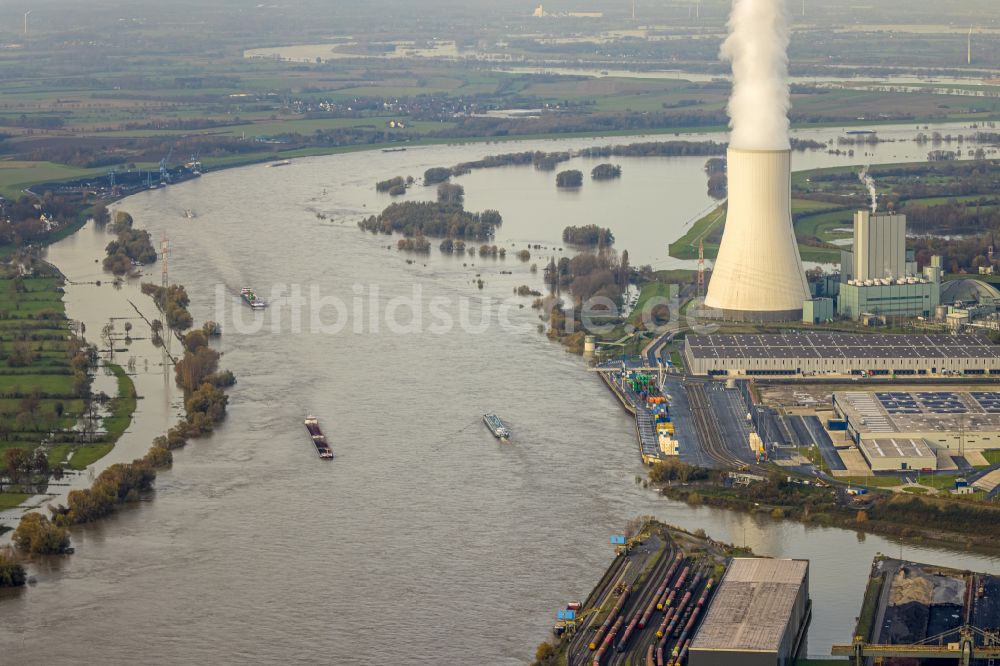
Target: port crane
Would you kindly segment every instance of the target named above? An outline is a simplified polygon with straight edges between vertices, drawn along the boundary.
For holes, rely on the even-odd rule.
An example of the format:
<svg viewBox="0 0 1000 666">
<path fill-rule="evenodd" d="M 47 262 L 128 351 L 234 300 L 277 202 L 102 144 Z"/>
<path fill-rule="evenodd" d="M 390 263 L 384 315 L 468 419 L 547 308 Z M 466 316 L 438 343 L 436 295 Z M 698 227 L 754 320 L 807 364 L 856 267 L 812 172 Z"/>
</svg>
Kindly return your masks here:
<svg viewBox="0 0 1000 666">
<path fill-rule="evenodd" d="M 1000 659 L 1000 635 L 969 625 L 946 631 L 913 644 L 870 644 L 858 635 L 851 645 L 834 645 L 830 653 L 834 656 L 851 656 L 856 666 L 863 666 L 868 658 L 899 658 L 949 660 L 957 662 L 962 666 L 972 666 L 979 660 L 991 660 Z M 977 638 L 982 644 L 977 646 Z"/>
<path fill-rule="evenodd" d="M 172 145 L 167 155 L 160 161 L 159 165 L 160 177 L 161 183 L 166 183 L 170 181 L 170 175 L 167 167 L 168 163 L 172 156 L 173 150 Z"/>
</svg>

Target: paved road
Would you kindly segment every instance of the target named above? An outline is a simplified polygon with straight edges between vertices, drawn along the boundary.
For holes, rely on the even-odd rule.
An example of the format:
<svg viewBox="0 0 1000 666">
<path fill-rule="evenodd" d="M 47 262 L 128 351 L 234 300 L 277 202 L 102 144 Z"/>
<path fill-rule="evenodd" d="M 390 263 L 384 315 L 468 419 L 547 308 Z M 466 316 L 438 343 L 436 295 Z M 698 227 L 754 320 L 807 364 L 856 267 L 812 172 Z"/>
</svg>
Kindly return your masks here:
<svg viewBox="0 0 1000 666">
<path fill-rule="evenodd" d="M 812 440 L 817 446 L 824 460 L 831 471 L 844 471 L 847 469 L 842 460 L 831 439 L 823 427 L 821 422 L 818 417 L 814 416 L 802 417 L 803 423 L 811 436 Z"/>
</svg>

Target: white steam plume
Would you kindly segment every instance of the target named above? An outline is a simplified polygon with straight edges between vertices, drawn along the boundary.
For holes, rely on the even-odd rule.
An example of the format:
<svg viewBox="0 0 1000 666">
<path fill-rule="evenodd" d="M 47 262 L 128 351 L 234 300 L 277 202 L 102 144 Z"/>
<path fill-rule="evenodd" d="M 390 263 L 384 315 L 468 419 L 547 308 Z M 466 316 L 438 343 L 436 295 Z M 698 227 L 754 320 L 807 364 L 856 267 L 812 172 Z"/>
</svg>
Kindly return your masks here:
<svg viewBox="0 0 1000 666">
<path fill-rule="evenodd" d="M 734 149 L 783 150 L 790 148 L 788 112 L 791 106 L 788 83 L 788 66 L 789 24 L 785 0 L 735 0 L 729 22 L 729 35 L 721 48 L 721 58 L 732 62 L 733 90 L 728 106 L 731 130 L 730 144 Z"/>
<path fill-rule="evenodd" d="M 868 174 L 869 166 L 865 166 L 859 173 L 859 179 L 866 187 L 869 193 L 871 202 L 870 205 L 872 213 L 877 212 L 878 206 L 878 195 L 874 179 Z"/>
</svg>

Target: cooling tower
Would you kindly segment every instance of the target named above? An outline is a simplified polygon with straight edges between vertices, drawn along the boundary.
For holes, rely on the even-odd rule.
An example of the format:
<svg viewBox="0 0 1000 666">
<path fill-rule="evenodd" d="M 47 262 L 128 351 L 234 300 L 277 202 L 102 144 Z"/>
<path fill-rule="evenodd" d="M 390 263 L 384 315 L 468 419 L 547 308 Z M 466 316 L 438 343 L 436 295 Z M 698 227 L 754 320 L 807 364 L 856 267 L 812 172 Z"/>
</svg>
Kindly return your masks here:
<svg viewBox="0 0 1000 666">
<path fill-rule="evenodd" d="M 728 152 L 728 213 L 724 232 L 705 301 L 706 307 L 719 311 L 722 319 L 740 321 L 789 321 L 801 318 L 804 299 L 809 299 L 809 290 L 794 235 L 791 215 L 790 150 L 746 150 L 730 148 Z"/>
</svg>

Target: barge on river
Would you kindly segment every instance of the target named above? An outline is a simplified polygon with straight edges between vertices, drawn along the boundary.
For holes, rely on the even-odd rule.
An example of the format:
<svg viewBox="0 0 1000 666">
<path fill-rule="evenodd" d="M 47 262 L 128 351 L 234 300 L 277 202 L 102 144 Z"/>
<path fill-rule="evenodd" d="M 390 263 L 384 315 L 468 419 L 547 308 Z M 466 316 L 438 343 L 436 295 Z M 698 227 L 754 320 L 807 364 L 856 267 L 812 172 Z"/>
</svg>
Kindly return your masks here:
<svg viewBox="0 0 1000 666">
<path fill-rule="evenodd" d="M 501 440 L 508 440 L 511 434 L 510 430 L 496 414 L 490 413 L 484 415 L 483 420 L 494 436 Z"/>
<path fill-rule="evenodd" d="M 252 288 L 248 287 L 242 288 L 240 293 L 242 300 L 254 310 L 261 310 L 267 308 L 267 303 L 257 295 Z"/>
<path fill-rule="evenodd" d="M 321 429 L 317 418 L 310 415 L 305 418 L 304 423 L 309 433 L 321 459 L 329 460 L 334 458 L 334 454 L 330 448 L 326 438 Z"/>
</svg>

